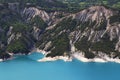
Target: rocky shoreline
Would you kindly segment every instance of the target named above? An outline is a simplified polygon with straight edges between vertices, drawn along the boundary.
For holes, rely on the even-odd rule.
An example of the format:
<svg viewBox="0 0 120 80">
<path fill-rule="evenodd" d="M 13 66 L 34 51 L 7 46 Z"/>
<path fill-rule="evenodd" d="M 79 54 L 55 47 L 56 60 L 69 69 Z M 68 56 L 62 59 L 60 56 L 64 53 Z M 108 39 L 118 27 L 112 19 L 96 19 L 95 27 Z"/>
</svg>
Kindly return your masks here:
<svg viewBox="0 0 120 80">
<path fill-rule="evenodd" d="M 120 63 L 120 59 L 118 58 L 111 58 L 107 55 L 103 55 L 105 56 L 101 58 L 96 57 L 92 59 L 85 58 L 83 54 L 79 53 L 75 53 L 74 55 L 73 53 L 73 57 L 83 62 L 101 62 L 99 63 L 111 62 Z"/>
<path fill-rule="evenodd" d="M 70 58 L 67 56 L 58 56 L 54 57 L 53 58 L 51 57 L 45 57 L 36 61 L 41 62 L 51 61 L 62 60 L 66 62 L 67 61 L 72 61 L 72 58 Z M 47 51 L 37 49 L 36 52 L 43 53 L 41 54 L 45 55 L 49 53 L 51 52 L 45 52 Z"/>
<path fill-rule="evenodd" d="M 0 59 L 0 62 L 4 61 L 2 60 L 4 59 Z"/>
<path fill-rule="evenodd" d="M 43 57 L 43 58 L 36 61 L 40 62 L 46 62 L 53 61 L 62 60 L 66 62 L 69 61 L 73 61 L 71 60 L 76 59 L 82 62 L 97 62 L 102 63 L 111 62 L 120 63 L 120 59 L 118 58 L 111 58 L 107 55 L 104 55 L 102 58 L 96 57 L 92 59 L 85 58 L 83 53 L 78 52 L 74 52 L 71 56 L 72 57 L 67 56 L 63 56 L 49 57 Z M 44 55 L 48 54 L 49 53 L 51 52 L 47 52 L 43 50 L 36 49 L 31 52 L 31 53 L 34 52 L 38 52 L 43 54 Z M 14 58 L 12 57 L 8 58 L 10 59 L 5 59 L 7 60 L 11 60 Z M 0 63 L 1 62 L 5 61 L 4 59 L 0 59 Z M 11 53 L 10 54 L 13 56 Z M 21 55 L 20 53 L 19 55 Z M 29 54 L 30 54 L 30 53 L 29 53 Z"/>
<path fill-rule="evenodd" d="M 51 58 L 53 57 L 45 57 L 36 61 L 40 62 L 44 62 L 51 61 L 62 60 L 66 62 L 67 61 L 72 61 L 72 59 L 75 59 L 73 58 L 80 60 L 82 62 L 97 62 L 101 63 L 110 62 L 120 63 L 120 59 L 118 58 L 111 58 L 107 55 L 103 55 L 105 56 L 101 58 L 96 57 L 92 59 L 85 58 L 83 54 L 81 53 L 76 52 L 72 54 L 71 57 L 65 56 L 58 56 Z M 49 53 L 47 52 L 42 50 L 38 50 L 36 51 L 44 54 L 44 55 Z"/>
</svg>

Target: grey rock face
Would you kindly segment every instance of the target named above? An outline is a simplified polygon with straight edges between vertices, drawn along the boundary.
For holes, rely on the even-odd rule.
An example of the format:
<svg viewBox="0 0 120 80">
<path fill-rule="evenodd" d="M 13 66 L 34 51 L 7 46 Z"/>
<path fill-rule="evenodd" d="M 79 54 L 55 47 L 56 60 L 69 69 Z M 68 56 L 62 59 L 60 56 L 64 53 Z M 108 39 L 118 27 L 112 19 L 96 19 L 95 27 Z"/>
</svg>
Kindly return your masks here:
<svg viewBox="0 0 120 80">
<path fill-rule="evenodd" d="M 73 13 L 68 13 L 56 11 L 54 12 L 49 12 L 49 13 L 43 10 L 41 10 L 35 7 L 27 7 L 22 10 L 20 12 L 23 19 L 24 23 L 26 23 L 28 27 L 26 32 L 15 32 L 14 34 L 13 28 L 14 30 L 14 26 L 9 27 L 7 31 L 4 31 L 0 26 L 0 31 L 1 33 L 5 32 L 6 37 L 7 35 L 6 41 L 7 39 L 7 45 L 8 45 L 13 41 L 21 39 L 26 43 L 29 49 L 36 47 L 43 50 L 52 52 L 50 54 L 50 55 L 55 56 L 60 55 L 64 55 L 65 51 L 67 54 L 67 55 L 71 55 L 71 53 L 78 52 L 80 51 L 85 54 L 85 53 L 92 54 L 92 57 L 95 56 L 105 56 L 101 54 L 105 54 L 110 53 L 108 54 L 109 56 L 113 55 L 111 54 L 116 55 L 111 57 L 119 56 L 117 55 L 120 51 L 120 22 L 115 22 L 111 23 L 111 17 L 113 17 L 116 15 L 118 15 L 118 11 L 117 11 L 110 9 L 107 8 L 103 6 L 94 6 L 87 9 L 85 9 L 77 13 L 71 14 Z M 113 49 L 113 51 L 109 51 L 107 52 L 99 50 L 93 50 L 93 46 L 91 45 L 96 45 L 96 47 L 98 47 L 105 44 L 105 46 L 109 44 L 109 43 L 106 42 L 110 42 L 110 44 L 114 44 L 109 46 L 115 49 Z M 41 29 L 42 21 L 39 25 L 41 26 L 37 26 L 32 23 L 33 24 L 29 23 L 36 17 L 41 18 L 47 25 L 47 26 L 43 28 L 43 26 Z M 15 4 L 9 4 L 9 8 L 12 10 L 15 10 L 13 6 L 15 6 Z M 81 45 L 82 45 L 82 47 L 85 47 L 86 51 L 83 49 L 83 51 L 81 50 Z M 0 42 L 0 46 L 2 47 L 3 46 L 2 42 Z M 63 54 L 59 52 L 61 52 L 62 50 Z M 84 43 L 85 44 L 81 44 L 82 43 L 80 42 Z M 87 55 L 87 56 L 91 56 L 91 55 Z M 99 45 L 95 44 L 98 43 Z M 20 22 L 23 20 L 19 21 Z M 61 51 L 58 50 L 60 49 Z"/>
<path fill-rule="evenodd" d="M 36 16 L 40 16 L 45 22 L 48 21 L 49 21 L 49 16 L 45 11 L 37 9 L 38 8 L 31 7 L 29 8 L 25 8 L 22 14 L 24 15 L 27 20 L 31 20 L 32 19 Z"/>
</svg>

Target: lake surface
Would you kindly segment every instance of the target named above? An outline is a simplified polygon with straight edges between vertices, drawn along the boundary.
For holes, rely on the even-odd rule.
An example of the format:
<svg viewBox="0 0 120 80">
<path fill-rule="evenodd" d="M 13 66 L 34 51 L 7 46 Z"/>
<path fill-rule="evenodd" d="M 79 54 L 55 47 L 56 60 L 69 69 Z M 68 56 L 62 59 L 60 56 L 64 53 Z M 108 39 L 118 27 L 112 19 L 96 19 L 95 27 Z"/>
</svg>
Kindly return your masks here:
<svg viewBox="0 0 120 80">
<path fill-rule="evenodd" d="M 65 62 L 61 60 L 60 60 L 53 62 L 37 62 L 37 60 L 43 57 L 43 55 L 39 53 L 33 53 L 33 54 L 25 56 L 15 56 L 17 57 L 13 60 L 2 62 L 0 64 L 0 80 L 120 80 L 120 64 L 114 63 L 84 63 L 77 60 L 73 60 L 72 62 Z"/>
</svg>

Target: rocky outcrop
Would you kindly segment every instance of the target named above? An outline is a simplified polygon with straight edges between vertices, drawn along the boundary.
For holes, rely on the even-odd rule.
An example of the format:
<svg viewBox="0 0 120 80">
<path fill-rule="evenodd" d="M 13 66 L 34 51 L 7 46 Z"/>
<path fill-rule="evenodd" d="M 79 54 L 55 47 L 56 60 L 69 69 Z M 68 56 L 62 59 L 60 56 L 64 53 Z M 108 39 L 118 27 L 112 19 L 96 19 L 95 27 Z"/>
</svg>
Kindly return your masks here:
<svg viewBox="0 0 120 80">
<path fill-rule="evenodd" d="M 38 8 L 32 7 L 28 7 L 30 8 L 25 8 L 22 14 L 23 15 L 24 15 L 27 20 L 31 20 L 32 19 L 36 16 L 40 16 L 45 22 L 49 21 L 49 16 L 45 11 L 37 9 Z"/>
<path fill-rule="evenodd" d="M 82 11 L 78 12 L 80 13 L 75 14 L 76 16 L 75 17 L 80 20 L 82 21 L 86 21 L 91 20 L 92 22 L 95 21 L 99 22 L 104 19 L 106 19 L 106 20 L 116 12 L 113 12 L 112 10 L 105 8 L 107 7 L 101 6 L 94 6 L 92 7 L 91 7 Z"/>
<path fill-rule="evenodd" d="M 103 37 L 106 33 L 108 33 L 110 37 L 110 40 L 112 40 L 119 37 L 119 23 L 115 24 L 117 23 L 111 25 L 109 21 L 109 18 L 114 15 L 118 14 L 118 13 L 117 11 L 113 11 L 110 9 L 108 9 L 103 6 L 95 6 L 91 7 L 82 11 L 79 12 L 79 13 L 71 15 L 73 16 L 73 20 L 74 19 L 80 20 L 78 21 L 85 23 L 83 22 L 87 22 L 89 21 L 88 25 L 89 24 L 90 24 L 94 22 L 95 20 L 95 24 L 91 26 L 93 27 L 92 28 L 88 30 L 86 29 L 90 27 L 86 27 L 85 33 L 84 31 L 83 33 L 84 36 L 89 36 L 88 40 L 94 39 L 92 40 L 93 42 L 97 40 L 98 42 L 99 40 L 99 39 Z M 105 29 L 101 29 L 95 30 L 95 28 L 100 26 L 102 22 L 106 22 L 105 24 L 101 26 L 101 27 L 103 26 L 104 28 Z"/>
<path fill-rule="evenodd" d="M 112 58 L 120 58 L 120 54 L 119 56 L 120 50 L 120 20 L 115 18 L 117 17 L 116 16 L 120 17 L 119 12 L 116 10 L 111 9 L 104 6 L 94 6 L 89 8 L 88 8 L 81 11 L 77 13 L 71 14 L 73 13 L 68 13 L 56 11 L 47 13 L 49 12 L 42 10 L 41 10 L 37 7 L 25 7 L 20 13 L 20 20 L 16 21 L 10 23 L 13 25 L 9 25 L 6 29 L 2 29 L 4 28 L 0 26 L 0 32 L 4 34 L 0 34 L 0 37 L 5 38 L 3 39 L 5 40 L 0 39 L 0 43 L 1 49 L 4 45 L 6 51 L 9 52 L 9 51 L 14 52 L 12 51 L 18 52 L 15 45 L 19 45 L 18 44 L 21 46 L 17 46 L 20 50 L 22 52 L 30 52 L 31 50 L 32 49 L 36 47 L 49 53 L 45 54 L 47 58 L 48 57 L 54 57 L 56 60 L 55 56 L 67 56 L 67 58 L 72 57 L 70 56 L 75 54 L 73 53 L 79 53 L 77 52 L 84 53 L 81 55 L 89 59 L 98 57 L 96 58 L 103 59 L 106 55 Z M 12 8 L 12 4 L 10 4 L 10 9 L 15 10 Z M 12 49 L 11 46 L 15 46 Z M 7 16 L 4 18 L 8 18 Z"/>
<path fill-rule="evenodd" d="M 118 15 L 118 11 L 113 10 L 109 8 L 107 8 L 103 6 L 94 6 L 87 9 L 81 11 L 75 14 L 72 14 L 63 18 L 62 19 L 62 20 L 57 23 L 53 28 L 49 29 L 46 30 L 48 31 L 44 33 L 47 37 L 50 36 L 52 37 L 46 38 L 44 39 L 47 40 L 48 40 L 46 43 L 42 44 L 42 47 L 46 47 L 45 46 L 52 38 L 55 39 L 60 36 L 61 36 L 63 32 L 64 35 L 66 32 L 70 41 L 69 44 L 71 47 L 71 52 L 69 49 L 69 54 L 74 53 L 78 51 L 82 49 L 83 50 L 84 54 L 85 52 L 85 57 L 90 58 L 92 58 L 99 55 L 97 55 L 97 51 L 100 51 L 102 53 L 111 56 L 109 55 L 113 54 L 120 57 L 118 54 L 119 54 L 119 35 L 120 35 L 119 32 L 120 32 L 119 27 L 120 22 L 118 21 L 114 23 L 110 23 L 112 15 L 113 16 Z M 68 23 L 74 21 L 74 23 L 75 23 L 72 30 L 70 30 L 70 26 L 73 24 L 68 25 L 70 24 Z M 53 48 L 49 49 L 51 51 L 55 49 L 56 47 L 57 46 L 53 45 L 52 44 L 54 44 L 54 41 L 52 41 L 51 44 Z M 102 44 L 105 49 L 106 47 L 106 50 L 99 48 Z M 50 34 L 47 32 L 52 31 L 54 31 L 50 33 Z M 69 21 L 67 24 L 67 19 Z M 82 47 L 86 49 L 86 50 L 83 49 L 82 48 Z M 109 50 L 107 52 L 107 49 L 111 49 Z M 62 25 L 65 24 L 66 24 L 66 26 Z M 105 48 L 104 45 L 107 45 Z M 94 50 L 96 53 L 93 53 Z M 38 48 L 42 49 L 41 47 Z M 56 33 L 57 31 L 58 35 Z M 66 23 L 63 22 L 65 22 L 66 20 Z M 67 28 L 68 26 L 69 28 Z M 54 38 L 55 36 L 56 38 Z M 113 57 L 112 55 L 111 57 Z M 84 46 L 85 45 L 87 46 Z M 89 54 L 91 55 L 88 55 Z"/>
</svg>

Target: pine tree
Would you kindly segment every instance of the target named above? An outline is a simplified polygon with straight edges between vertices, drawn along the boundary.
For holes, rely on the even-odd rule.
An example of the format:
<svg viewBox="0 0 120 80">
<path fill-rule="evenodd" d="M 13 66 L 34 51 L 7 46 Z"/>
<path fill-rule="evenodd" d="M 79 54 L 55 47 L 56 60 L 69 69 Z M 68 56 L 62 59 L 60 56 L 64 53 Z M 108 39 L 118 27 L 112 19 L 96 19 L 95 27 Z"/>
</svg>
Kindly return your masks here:
<svg viewBox="0 0 120 80">
<path fill-rule="evenodd" d="M 100 5 L 103 4 L 103 0 L 86 0 L 87 5 L 92 6 L 96 5 Z"/>
</svg>

